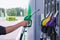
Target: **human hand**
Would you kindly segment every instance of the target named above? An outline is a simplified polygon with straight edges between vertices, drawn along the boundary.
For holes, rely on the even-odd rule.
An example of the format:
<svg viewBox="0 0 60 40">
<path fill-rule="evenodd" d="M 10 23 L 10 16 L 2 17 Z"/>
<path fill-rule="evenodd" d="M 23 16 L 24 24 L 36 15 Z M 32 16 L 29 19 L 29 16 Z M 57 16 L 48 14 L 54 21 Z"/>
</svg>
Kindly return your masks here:
<svg viewBox="0 0 60 40">
<path fill-rule="evenodd" d="M 22 24 L 20 25 L 25 27 L 28 23 L 28 21 L 23 21 L 20 23 Z"/>
</svg>

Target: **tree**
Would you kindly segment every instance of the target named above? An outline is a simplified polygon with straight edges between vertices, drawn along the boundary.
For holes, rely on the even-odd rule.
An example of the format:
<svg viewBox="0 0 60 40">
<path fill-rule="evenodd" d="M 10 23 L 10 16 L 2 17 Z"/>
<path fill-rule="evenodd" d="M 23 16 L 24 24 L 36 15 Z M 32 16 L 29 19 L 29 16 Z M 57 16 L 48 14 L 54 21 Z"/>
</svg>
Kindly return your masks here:
<svg viewBox="0 0 60 40">
<path fill-rule="evenodd" d="M 11 9 L 7 9 L 7 15 L 10 16 L 17 16 L 17 11 L 13 8 Z"/>
</svg>

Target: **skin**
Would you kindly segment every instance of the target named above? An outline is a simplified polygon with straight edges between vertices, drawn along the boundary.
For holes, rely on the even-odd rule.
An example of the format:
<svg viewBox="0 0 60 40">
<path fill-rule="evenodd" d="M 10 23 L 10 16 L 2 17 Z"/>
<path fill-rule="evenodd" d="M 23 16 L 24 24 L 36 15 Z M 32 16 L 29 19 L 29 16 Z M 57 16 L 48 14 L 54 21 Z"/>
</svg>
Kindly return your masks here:
<svg viewBox="0 0 60 40">
<path fill-rule="evenodd" d="M 23 21 L 21 22 L 20 22 L 15 25 L 5 27 L 6 33 L 7 34 L 13 31 L 22 26 L 26 26 L 28 23 L 28 21 Z"/>
</svg>

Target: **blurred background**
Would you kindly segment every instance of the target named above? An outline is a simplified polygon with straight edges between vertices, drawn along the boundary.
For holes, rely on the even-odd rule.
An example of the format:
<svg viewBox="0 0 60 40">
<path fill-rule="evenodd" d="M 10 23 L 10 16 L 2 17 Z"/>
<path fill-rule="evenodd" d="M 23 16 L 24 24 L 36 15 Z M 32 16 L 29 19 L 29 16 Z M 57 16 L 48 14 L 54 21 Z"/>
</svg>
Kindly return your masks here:
<svg viewBox="0 0 60 40">
<path fill-rule="evenodd" d="M 7 26 L 14 25 L 24 20 L 24 17 L 28 15 L 27 11 L 28 9 L 29 0 L 0 0 L 0 25 L 6 27 Z M 22 28 L 21 26 L 20 28 L 19 28 L 16 30 L 10 33 L 5 35 L 1 35 L 0 38 L 0 40 L 16 40 L 18 33 L 21 32 Z"/>
</svg>

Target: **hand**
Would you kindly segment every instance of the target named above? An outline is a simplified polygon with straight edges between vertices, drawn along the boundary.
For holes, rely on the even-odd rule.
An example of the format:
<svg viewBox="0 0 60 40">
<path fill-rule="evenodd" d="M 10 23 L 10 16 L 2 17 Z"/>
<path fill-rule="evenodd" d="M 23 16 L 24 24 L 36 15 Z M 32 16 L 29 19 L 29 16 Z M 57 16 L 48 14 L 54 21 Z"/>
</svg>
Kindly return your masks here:
<svg viewBox="0 0 60 40">
<path fill-rule="evenodd" d="M 28 21 L 22 21 L 21 24 L 21 26 L 26 26 L 28 23 Z"/>
</svg>

